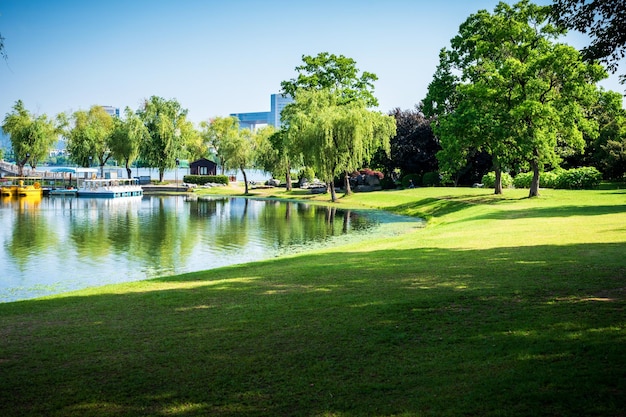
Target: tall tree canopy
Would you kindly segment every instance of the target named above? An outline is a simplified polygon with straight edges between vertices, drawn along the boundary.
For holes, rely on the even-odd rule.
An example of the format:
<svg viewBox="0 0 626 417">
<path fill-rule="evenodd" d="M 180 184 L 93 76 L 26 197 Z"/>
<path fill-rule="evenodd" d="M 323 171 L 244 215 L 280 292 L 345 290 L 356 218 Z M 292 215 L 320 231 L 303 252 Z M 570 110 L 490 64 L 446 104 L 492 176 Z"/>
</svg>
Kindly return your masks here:
<svg viewBox="0 0 626 417">
<path fill-rule="evenodd" d="M 36 168 L 37 164 L 47 156 L 54 143 L 58 139 L 59 131 L 53 121 L 44 114 L 39 116 L 33 116 L 25 107 L 22 101 L 18 100 L 13 107 L 13 111 L 7 114 L 3 122 L 2 129 L 5 134 L 9 135 L 13 151 L 19 170 L 19 175 L 22 176 L 24 167 L 28 162 L 32 168 Z"/>
<path fill-rule="evenodd" d="M 316 173 L 330 185 L 332 200 L 337 201 L 333 182 L 336 175 L 344 174 L 346 194 L 351 192 L 347 174 L 367 164 L 380 147 L 389 153 L 389 138 L 395 134 L 395 121 L 390 117 L 367 109 L 378 104 L 374 94 L 373 82 L 377 80 L 375 73 L 359 72 L 353 59 L 324 52 L 315 57 L 303 56 L 303 65 L 296 67 L 298 77 L 281 83 L 283 94 L 290 94 L 295 100 L 283 109 L 283 131 L 280 138 L 285 152 L 292 157 L 298 153 L 302 155 L 304 164 L 314 169 Z"/>
<path fill-rule="evenodd" d="M 131 165 L 138 158 L 141 144 L 150 138 L 149 133 L 139 116 L 128 107 L 126 107 L 124 113 L 125 118 L 114 118 L 114 128 L 110 138 L 110 148 L 112 156 L 120 163 L 123 163 L 126 169 L 128 178 L 131 178 L 132 174 Z"/>
<path fill-rule="evenodd" d="M 298 73 L 298 77 L 290 80 L 281 82 L 282 93 L 294 97 L 298 89 L 313 90 L 327 89 L 338 93 L 342 103 L 357 99 L 363 100 L 368 107 L 374 107 L 378 105 L 378 101 L 374 95 L 374 83 L 378 78 L 375 74 L 367 72 L 360 73 L 353 58 L 323 52 L 315 56 L 302 56 L 303 64 L 295 68 Z"/>
<path fill-rule="evenodd" d="M 102 172 L 105 164 L 112 157 L 109 145 L 114 128 L 114 119 L 100 106 L 93 106 L 87 111 L 80 110 L 72 113 L 73 126 L 66 134 L 68 141 L 67 149 L 70 154 L 70 158 L 78 164 L 84 167 L 90 166 L 92 162 L 97 163 L 100 167 Z"/>
<path fill-rule="evenodd" d="M 166 169 L 172 169 L 176 167 L 176 160 L 184 153 L 184 145 L 191 131 L 188 129 L 186 116 L 187 112 L 175 99 L 167 100 L 161 97 L 153 96 L 144 103 L 143 108 L 139 110 L 139 114 L 149 132 L 149 139 L 144 141 L 141 151 L 141 155 L 149 165 L 159 169 L 159 181 L 162 181 Z"/>
<path fill-rule="evenodd" d="M 600 65 L 584 63 L 580 54 L 574 48 L 554 41 L 565 32 L 549 23 L 551 8 L 534 5 L 524 0 L 512 6 L 500 2 L 492 14 L 484 10 L 470 16 L 460 27 L 458 35 L 451 40 L 451 49 L 442 51 L 441 72 L 445 77 L 435 78 L 424 103 L 439 117 L 435 132 L 439 136 L 443 150 L 438 156 L 449 167 L 454 166 L 457 159 L 466 156 L 468 150 L 474 148 L 485 150 L 492 155 L 498 180 L 503 167 L 515 168 L 530 167 L 534 174 L 529 196 L 538 196 L 540 171 L 546 166 L 556 166 L 559 161 L 558 148 L 568 147 L 579 150 L 584 147 L 583 132 L 593 134 L 595 126 L 586 116 L 597 95 L 595 83 L 607 75 Z M 454 88 L 441 88 L 440 79 L 453 82 Z M 501 192 L 501 184 L 497 180 L 496 193 Z"/>
<path fill-rule="evenodd" d="M 433 132 L 430 119 L 425 117 L 423 113 L 417 108 L 406 110 L 396 108 L 389 113 L 396 120 L 397 131 L 395 136 L 390 139 L 390 158 L 383 164 L 389 172 L 397 168 L 400 169 L 402 174 L 422 174 L 432 171 L 437 171 L 438 165 L 436 155 L 441 148 L 438 141 Z"/>
<path fill-rule="evenodd" d="M 218 162 L 221 167 L 221 174 L 224 174 L 228 161 L 228 155 L 224 152 L 225 144 L 235 140 L 239 134 L 239 122 L 237 118 L 232 116 L 227 117 L 217 117 L 209 121 L 202 121 L 200 124 L 202 131 L 201 135 L 210 150 L 215 153 L 216 157 L 218 158 Z"/>
<path fill-rule="evenodd" d="M 312 167 L 319 176 L 330 185 L 332 202 L 337 201 L 333 181 L 335 177 L 355 171 L 369 161 L 379 147 L 389 153 L 389 140 L 396 132 L 395 120 L 391 117 L 368 109 L 362 100 L 354 100 L 348 103 L 343 103 L 343 99 L 338 93 L 325 89 L 320 90 L 298 90 L 295 96 L 295 104 L 286 115 L 290 130 L 296 140 L 296 145 L 302 152 L 305 165 Z M 347 185 L 346 192 L 350 192 Z"/>
<path fill-rule="evenodd" d="M 558 23 L 570 29 L 574 29 L 590 35 L 591 39 L 591 44 L 583 49 L 583 56 L 589 60 L 599 60 L 605 63 L 611 72 L 616 72 L 619 60 L 623 59 L 626 55 L 626 2 L 622 0 L 554 0 L 553 9 L 553 16 Z M 626 78 L 623 74 L 620 78 L 624 82 Z"/>
</svg>

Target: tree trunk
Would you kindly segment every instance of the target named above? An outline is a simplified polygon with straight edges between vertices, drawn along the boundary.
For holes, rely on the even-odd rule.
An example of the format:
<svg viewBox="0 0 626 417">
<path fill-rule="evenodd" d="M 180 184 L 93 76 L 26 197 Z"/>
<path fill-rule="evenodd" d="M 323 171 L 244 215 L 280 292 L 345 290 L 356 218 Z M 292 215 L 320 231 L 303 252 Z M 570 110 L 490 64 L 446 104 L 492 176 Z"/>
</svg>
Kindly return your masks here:
<svg viewBox="0 0 626 417">
<path fill-rule="evenodd" d="M 249 191 L 247 176 L 245 171 L 242 165 L 240 168 L 243 175 L 245 187 L 245 194 L 247 195 Z"/>
<path fill-rule="evenodd" d="M 495 179 L 494 190 L 494 194 L 498 195 L 503 194 L 502 183 L 502 171 L 500 167 L 496 167 L 495 170 Z"/>
<path fill-rule="evenodd" d="M 343 195 L 351 195 L 352 193 L 351 187 L 350 184 L 350 177 L 348 172 L 346 171 L 344 176 L 344 180 L 345 194 Z"/>
<path fill-rule="evenodd" d="M 163 182 L 164 174 L 164 170 L 165 172 L 164 168 L 159 168 L 159 182 L 161 183 Z"/>
<path fill-rule="evenodd" d="M 329 186 L 331 193 L 331 200 L 332 202 L 336 202 L 336 193 L 334 185 L 334 183 L 332 180 L 329 182 Z"/>
<path fill-rule="evenodd" d="M 531 163 L 532 168 L 533 172 L 533 177 L 532 182 L 530 188 L 529 197 L 535 197 L 539 196 L 540 174 L 539 169 L 539 165 L 535 159 Z"/>
<path fill-rule="evenodd" d="M 132 169 L 129 165 L 128 162 L 127 162 L 125 167 L 127 172 L 128 179 L 131 179 L 132 177 Z"/>
<path fill-rule="evenodd" d="M 290 168 L 288 168 L 286 174 L 286 190 L 288 191 L 292 191 L 292 185 L 291 181 Z"/>
</svg>

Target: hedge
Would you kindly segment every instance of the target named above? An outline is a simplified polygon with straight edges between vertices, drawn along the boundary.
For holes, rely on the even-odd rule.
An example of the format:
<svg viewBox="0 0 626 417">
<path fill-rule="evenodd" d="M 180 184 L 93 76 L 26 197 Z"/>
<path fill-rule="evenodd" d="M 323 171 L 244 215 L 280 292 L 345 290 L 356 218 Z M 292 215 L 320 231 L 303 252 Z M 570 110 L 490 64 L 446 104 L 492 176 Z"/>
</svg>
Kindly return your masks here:
<svg viewBox="0 0 626 417">
<path fill-rule="evenodd" d="M 224 175 L 185 175 L 182 182 L 190 184 L 204 185 L 208 183 L 221 184 L 228 185 L 229 181 L 228 176 Z"/>
</svg>

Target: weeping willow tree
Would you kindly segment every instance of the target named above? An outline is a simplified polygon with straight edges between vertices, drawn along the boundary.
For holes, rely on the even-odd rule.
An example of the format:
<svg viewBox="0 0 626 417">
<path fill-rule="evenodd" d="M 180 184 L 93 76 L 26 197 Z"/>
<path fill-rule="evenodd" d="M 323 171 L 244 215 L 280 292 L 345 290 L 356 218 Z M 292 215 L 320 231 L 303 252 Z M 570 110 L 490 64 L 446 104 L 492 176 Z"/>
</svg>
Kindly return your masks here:
<svg viewBox="0 0 626 417">
<path fill-rule="evenodd" d="M 396 134 L 395 118 L 379 112 L 368 110 L 364 101 L 357 99 L 346 103 L 339 94 L 328 89 L 314 90 L 301 89 L 295 93 L 295 101 L 286 115 L 289 126 L 289 134 L 293 136 L 296 145 L 302 154 L 305 165 L 313 168 L 317 175 L 329 185 L 332 201 L 336 202 L 336 194 L 333 179 L 339 176 L 344 176 L 346 185 L 346 194 L 351 193 L 348 178 L 349 174 L 367 164 L 376 151 L 382 148 L 388 155 L 390 138 Z"/>
</svg>

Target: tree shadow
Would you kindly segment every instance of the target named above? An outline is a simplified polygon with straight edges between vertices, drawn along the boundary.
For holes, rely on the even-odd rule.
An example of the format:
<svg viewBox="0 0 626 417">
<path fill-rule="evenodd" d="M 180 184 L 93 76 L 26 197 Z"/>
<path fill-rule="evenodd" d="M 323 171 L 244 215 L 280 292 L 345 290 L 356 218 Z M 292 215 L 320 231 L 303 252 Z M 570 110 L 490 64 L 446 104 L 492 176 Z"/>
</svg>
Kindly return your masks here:
<svg viewBox="0 0 626 417">
<path fill-rule="evenodd" d="M 98 295 L 22 301 L 0 305 L 0 371 L 0 412 L 4 415 L 153 415 L 288 416 L 485 415 L 579 415 L 581 410 L 590 415 L 620 415 L 626 387 L 626 334 L 624 328 L 626 268 L 622 260 L 625 244 L 586 244 L 562 246 L 512 247 L 476 251 L 430 248 L 300 256 L 151 280 L 119 295 L 105 289 Z"/>
</svg>

